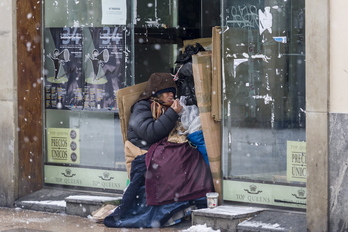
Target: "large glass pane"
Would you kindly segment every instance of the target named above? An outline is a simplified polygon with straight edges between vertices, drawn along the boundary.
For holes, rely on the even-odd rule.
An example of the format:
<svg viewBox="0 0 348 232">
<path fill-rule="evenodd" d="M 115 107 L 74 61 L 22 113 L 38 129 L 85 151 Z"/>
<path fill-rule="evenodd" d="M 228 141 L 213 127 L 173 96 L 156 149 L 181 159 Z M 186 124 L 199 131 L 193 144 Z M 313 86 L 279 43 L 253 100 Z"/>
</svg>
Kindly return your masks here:
<svg viewBox="0 0 348 232">
<path fill-rule="evenodd" d="M 99 188 L 105 190 L 124 190 L 127 178 L 123 148 L 123 144 L 119 120 L 116 93 L 121 88 L 134 84 L 133 69 L 133 33 L 133 1 L 109 1 L 97 0 L 81 1 L 71 0 L 61 1 L 49 0 L 44 2 L 44 26 L 43 55 L 44 59 L 43 70 L 44 83 L 45 141 L 45 183 L 50 184 L 77 187 Z"/>
<path fill-rule="evenodd" d="M 178 7 L 179 1 L 165 0 L 150 0 L 146 1 L 136 1 L 136 9 L 134 29 L 135 41 L 134 39 L 135 59 L 135 69 L 136 83 L 147 81 L 150 75 L 155 72 L 172 72 L 175 65 L 175 60 L 178 53 L 178 45 L 181 41 L 178 35 Z"/>
<path fill-rule="evenodd" d="M 223 127 L 223 174 L 225 180 L 242 181 L 261 183 L 305 186 L 305 43 L 304 0 L 252 0 L 223 0 L 223 24 L 222 42 L 223 46 L 223 110 L 224 114 Z M 250 185 L 249 193 L 255 191 L 256 186 Z M 236 200 L 236 196 L 230 198 Z"/>
</svg>

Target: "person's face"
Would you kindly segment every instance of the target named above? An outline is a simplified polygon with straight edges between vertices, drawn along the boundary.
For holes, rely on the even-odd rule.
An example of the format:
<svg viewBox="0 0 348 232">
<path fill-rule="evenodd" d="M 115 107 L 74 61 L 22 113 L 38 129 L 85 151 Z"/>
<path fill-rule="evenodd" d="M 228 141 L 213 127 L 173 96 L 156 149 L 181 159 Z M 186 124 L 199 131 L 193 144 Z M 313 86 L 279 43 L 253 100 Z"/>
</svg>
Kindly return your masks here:
<svg viewBox="0 0 348 232">
<path fill-rule="evenodd" d="M 171 106 L 173 104 L 174 100 L 174 94 L 171 92 L 165 92 L 161 94 L 160 94 L 159 98 L 160 102 L 164 102 L 162 104 L 166 106 Z"/>
</svg>

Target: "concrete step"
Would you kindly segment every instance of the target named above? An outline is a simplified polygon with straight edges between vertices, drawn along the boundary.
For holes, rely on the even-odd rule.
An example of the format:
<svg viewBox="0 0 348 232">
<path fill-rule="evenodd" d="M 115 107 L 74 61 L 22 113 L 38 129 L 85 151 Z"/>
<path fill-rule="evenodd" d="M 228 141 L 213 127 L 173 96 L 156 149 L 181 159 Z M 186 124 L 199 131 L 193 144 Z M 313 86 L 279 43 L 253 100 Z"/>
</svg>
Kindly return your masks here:
<svg viewBox="0 0 348 232">
<path fill-rule="evenodd" d="M 114 197 L 102 196 L 80 195 L 74 195 L 66 198 L 65 197 L 66 205 L 66 213 L 70 215 L 76 215 L 84 217 L 93 214 L 91 213 L 99 209 L 104 205 L 109 204 L 115 205 L 119 205 L 121 202 L 122 197 Z"/>
<path fill-rule="evenodd" d="M 15 203 L 15 207 L 32 210 L 38 211 L 42 211 L 54 213 L 63 213 L 71 215 L 75 215 L 85 217 L 89 215 L 93 212 L 101 207 L 105 204 L 112 204 L 116 205 L 120 204 L 122 198 L 122 194 L 110 193 L 106 193 L 86 191 L 79 191 L 64 189 L 57 189 L 45 188 L 38 191 L 19 199 Z"/>
<path fill-rule="evenodd" d="M 194 210 L 192 213 L 192 225 L 206 224 L 208 227 L 212 227 L 215 231 L 216 230 L 220 229 L 221 232 L 237 232 L 237 227 L 239 223 L 243 221 L 253 217 L 264 210 L 263 208 L 251 207 L 242 207 L 236 206 L 222 205 L 211 209 L 209 208 Z"/>
<path fill-rule="evenodd" d="M 209 227 L 211 227 L 215 230 L 219 230 L 222 232 L 274 232 L 278 231 L 287 232 L 306 232 L 306 214 L 302 212 L 277 210 L 272 210 L 263 208 L 238 206 L 222 205 L 215 208 L 194 210 L 192 213 L 192 225 L 205 224 Z"/>
</svg>

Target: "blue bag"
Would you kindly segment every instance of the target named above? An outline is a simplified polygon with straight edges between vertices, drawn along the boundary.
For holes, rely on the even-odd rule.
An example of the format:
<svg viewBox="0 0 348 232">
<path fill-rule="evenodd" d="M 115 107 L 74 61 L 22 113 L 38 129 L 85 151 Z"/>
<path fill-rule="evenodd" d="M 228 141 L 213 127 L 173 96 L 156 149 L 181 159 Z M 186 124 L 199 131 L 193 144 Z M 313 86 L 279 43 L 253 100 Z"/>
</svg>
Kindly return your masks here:
<svg viewBox="0 0 348 232">
<path fill-rule="evenodd" d="M 197 149 L 201 154 L 206 163 L 209 165 L 209 161 L 206 148 L 204 139 L 203 132 L 204 131 L 200 130 L 192 133 L 188 134 L 187 138 L 191 143 L 193 145 L 197 147 Z"/>
</svg>

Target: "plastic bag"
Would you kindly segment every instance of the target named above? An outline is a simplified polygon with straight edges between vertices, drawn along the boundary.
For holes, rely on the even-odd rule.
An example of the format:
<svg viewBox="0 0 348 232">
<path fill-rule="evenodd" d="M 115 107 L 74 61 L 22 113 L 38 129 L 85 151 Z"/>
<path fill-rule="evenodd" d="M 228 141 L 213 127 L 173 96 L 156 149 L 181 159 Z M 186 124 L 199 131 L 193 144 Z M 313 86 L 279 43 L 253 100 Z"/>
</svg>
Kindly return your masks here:
<svg viewBox="0 0 348 232">
<path fill-rule="evenodd" d="M 202 130 L 198 107 L 195 105 L 186 105 L 185 98 L 181 96 L 180 100 L 180 104 L 183 106 L 183 110 L 181 114 L 181 121 L 182 125 L 186 131 L 182 133 L 186 135 L 187 135 L 187 139 L 191 142 L 192 145 L 196 146 L 196 147 L 199 151 L 207 164 L 210 165 L 208 157 L 204 140 L 203 132 Z"/>
<path fill-rule="evenodd" d="M 177 92 L 178 97 L 185 97 L 186 103 L 186 105 L 197 105 L 197 101 L 196 99 L 194 82 L 193 75 L 192 67 L 192 63 L 187 63 L 183 65 L 182 65 L 178 71 L 178 79 L 176 82 L 178 91 Z"/>
<path fill-rule="evenodd" d="M 194 45 L 187 45 L 185 48 L 184 52 L 180 54 L 177 58 L 176 62 L 175 62 L 178 66 L 176 69 L 176 75 L 177 81 L 176 79 L 177 87 L 178 91 L 177 92 L 178 97 L 184 96 L 186 99 L 186 105 L 197 105 L 197 101 L 195 93 L 195 88 L 193 75 L 192 64 L 192 55 L 194 55 L 200 52 L 201 51 L 205 51 L 204 47 L 201 44 L 197 43 Z"/>
<path fill-rule="evenodd" d="M 199 114 L 199 110 L 197 106 L 195 105 L 186 105 L 185 98 L 183 97 L 180 98 L 180 103 L 183 107 L 183 110 L 181 114 L 181 122 L 185 130 L 184 134 L 190 134 L 196 131 L 198 131 L 202 129 L 201 127 L 201 123 Z"/>
</svg>

